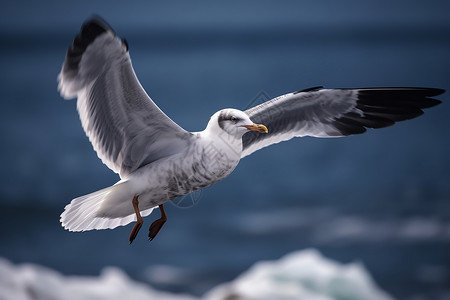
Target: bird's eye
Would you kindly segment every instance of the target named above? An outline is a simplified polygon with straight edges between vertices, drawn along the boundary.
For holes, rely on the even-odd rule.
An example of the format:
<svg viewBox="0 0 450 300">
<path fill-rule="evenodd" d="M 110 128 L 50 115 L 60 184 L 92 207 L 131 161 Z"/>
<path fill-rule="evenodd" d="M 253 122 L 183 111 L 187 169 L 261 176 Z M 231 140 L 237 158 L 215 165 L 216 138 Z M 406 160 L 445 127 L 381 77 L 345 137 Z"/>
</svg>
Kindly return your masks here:
<svg viewBox="0 0 450 300">
<path fill-rule="evenodd" d="M 234 116 L 231 116 L 230 120 L 234 123 L 236 123 L 238 120 L 238 118 Z"/>
</svg>

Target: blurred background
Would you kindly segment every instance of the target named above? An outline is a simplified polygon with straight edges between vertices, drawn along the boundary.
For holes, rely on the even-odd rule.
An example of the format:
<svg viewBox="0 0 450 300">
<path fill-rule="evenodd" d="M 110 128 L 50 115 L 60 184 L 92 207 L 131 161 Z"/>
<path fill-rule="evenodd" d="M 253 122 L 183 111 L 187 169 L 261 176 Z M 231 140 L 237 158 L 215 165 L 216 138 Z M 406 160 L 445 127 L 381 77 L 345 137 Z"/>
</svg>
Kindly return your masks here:
<svg viewBox="0 0 450 300">
<path fill-rule="evenodd" d="M 444 103 L 426 111 L 423 116 L 381 130 L 369 130 L 366 134 L 340 139 L 303 138 L 266 148 L 244 159 L 230 177 L 207 189 L 165 205 L 169 220 L 154 242 L 147 242 L 146 229 L 159 215 L 158 211 L 145 219 L 144 228 L 132 246 L 127 245 L 132 224 L 112 230 L 71 233 L 59 226 L 59 215 L 70 200 L 115 183 L 119 178 L 98 159 L 83 131 L 77 115 L 75 101 L 64 101 L 57 92 L 57 79 L 66 51 L 85 19 L 95 13 L 107 20 L 119 36 L 127 39 L 135 70 L 143 86 L 160 108 L 188 131 L 202 131 L 212 113 L 227 106 L 242 109 L 271 97 L 318 85 L 329 87 L 417 86 L 450 89 L 450 1 L 386 1 L 232 1 L 222 2 L 200 1 L 18 1 L 0 3 L 0 57 L 1 123 L 0 224 L 0 255 L 14 263 L 31 262 L 51 268 L 67 275 L 97 275 L 104 266 L 118 266 L 134 279 L 162 290 L 200 295 L 216 285 L 233 279 L 258 261 L 276 259 L 292 251 L 315 248 L 327 257 L 343 263 L 358 261 L 364 265 L 380 287 L 397 299 L 439 299 L 450 295 L 450 109 L 448 93 L 438 97 Z"/>
</svg>

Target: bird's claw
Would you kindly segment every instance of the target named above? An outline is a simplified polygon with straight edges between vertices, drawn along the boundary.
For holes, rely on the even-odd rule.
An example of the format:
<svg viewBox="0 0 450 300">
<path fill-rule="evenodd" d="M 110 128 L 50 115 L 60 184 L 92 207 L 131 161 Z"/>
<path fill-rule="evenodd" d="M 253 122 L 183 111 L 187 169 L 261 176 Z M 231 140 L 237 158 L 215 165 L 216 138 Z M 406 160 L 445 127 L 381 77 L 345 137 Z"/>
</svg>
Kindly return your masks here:
<svg viewBox="0 0 450 300">
<path fill-rule="evenodd" d="M 130 234 L 129 241 L 130 246 L 136 237 L 138 233 L 142 226 L 143 222 L 136 222 Z"/>
<path fill-rule="evenodd" d="M 152 241 L 156 236 L 163 226 L 166 221 L 166 219 L 161 218 L 156 220 L 150 225 L 149 232 L 148 238 L 149 236 L 149 241 Z"/>
</svg>

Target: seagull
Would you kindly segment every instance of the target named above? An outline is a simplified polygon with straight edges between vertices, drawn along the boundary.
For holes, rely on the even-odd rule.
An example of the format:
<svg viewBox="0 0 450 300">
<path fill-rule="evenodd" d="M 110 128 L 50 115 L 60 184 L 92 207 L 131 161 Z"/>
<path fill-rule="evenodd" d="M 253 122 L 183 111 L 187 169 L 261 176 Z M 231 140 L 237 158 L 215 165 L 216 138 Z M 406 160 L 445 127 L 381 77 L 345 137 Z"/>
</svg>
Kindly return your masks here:
<svg viewBox="0 0 450 300">
<path fill-rule="evenodd" d="M 58 90 L 64 99 L 77 98 L 77 108 L 82 126 L 99 158 L 113 171 L 119 174 L 121 180 L 111 186 L 74 199 L 66 206 L 60 218 L 62 226 L 69 231 L 81 231 L 111 229 L 135 222 L 129 237 L 129 244 L 133 242 L 142 226 L 144 217 L 149 215 L 155 207 L 159 208 L 161 216 L 150 225 L 148 237 L 153 240 L 167 220 L 164 203 L 216 183 L 229 176 L 241 159 L 264 147 L 297 137 L 340 137 L 364 133 L 367 128 L 382 128 L 423 114 L 422 109 L 437 105 L 442 102 L 432 97 L 445 93 L 443 89 L 390 87 L 386 88 L 339 88 L 327 89 L 320 87 L 300 90 L 280 96 L 244 111 L 230 108 L 220 110 L 212 115 L 205 129 L 199 132 L 187 132 L 167 116 L 149 97 L 138 80 L 132 66 L 127 41 L 118 37 L 110 26 L 100 17 L 95 16 L 85 22 L 67 52 L 58 80 Z"/>
</svg>

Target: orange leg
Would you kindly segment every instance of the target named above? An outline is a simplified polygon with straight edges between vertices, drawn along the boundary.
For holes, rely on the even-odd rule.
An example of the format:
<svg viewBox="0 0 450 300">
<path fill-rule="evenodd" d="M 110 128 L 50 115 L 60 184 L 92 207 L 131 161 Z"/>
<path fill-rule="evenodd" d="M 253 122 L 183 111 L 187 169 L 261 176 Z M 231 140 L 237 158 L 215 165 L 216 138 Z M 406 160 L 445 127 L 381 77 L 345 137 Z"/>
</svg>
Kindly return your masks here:
<svg viewBox="0 0 450 300">
<path fill-rule="evenodd" d="M 167 217 L 164 210 L 163 204 L 161 205 L 159 205 L 159 207 L 161 214 L 161 218 L 154 221 L 151 225 L 149 229 L 149 239 L 150 241 L 154 239 L 163 226 L 166 221 L 167 221 Z"/>
<path fill-rule="evenodd" d="M 137 194 L 136 196 L 134 196 L 132 201 L 133 207 L 135 211 L 137 218 L 137 220 L 130 234 L 129 238 L 129 242 L 130 244 L 133 242 L 137 235 L 139 231 L 142 226 L 143 222 L 138 205 L 139 205 L 138 198 Z"/>
</svg>

